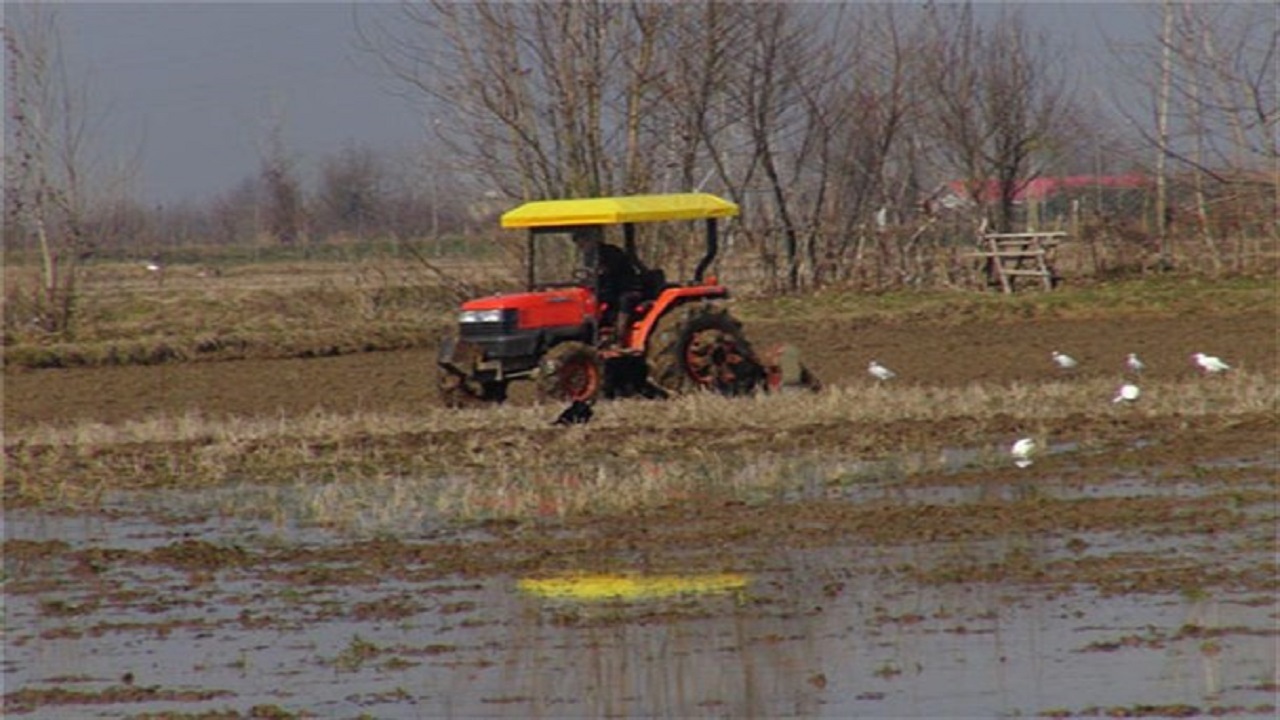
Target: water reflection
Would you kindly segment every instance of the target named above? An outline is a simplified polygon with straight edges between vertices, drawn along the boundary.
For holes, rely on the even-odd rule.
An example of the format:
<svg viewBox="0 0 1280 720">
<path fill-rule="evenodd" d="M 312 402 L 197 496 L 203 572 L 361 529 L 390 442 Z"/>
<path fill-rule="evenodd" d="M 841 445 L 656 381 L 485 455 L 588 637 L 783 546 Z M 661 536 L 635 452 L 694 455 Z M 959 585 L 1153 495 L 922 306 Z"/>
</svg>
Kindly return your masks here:
<svg viewBox="0 0 1280 720">
<path fill-rule="evenodd" d="M 121 508 L 164 507 L 163 516 L 111 511 L 84 518 L 13 510 L 5 514 L 4 617 L 6 717 L 20 714 L 19 691 L 60 690 L 92 694 L 123 686 L 230 693 L 209 698 L 145 696 L 126 702 L 38 707 L 32 717 L 251 712 L 255 706 L 277 706 L 289 712 L 337 718 L 690 716 L 711 717 L 1004 716 L 1065 712 L 1104 716 L 1116 708 L 1188 706 L 1205 715 L 1227 707 L 1270 716 L 1277 676 L 1275 593 L 1226 582 L 1182 592 L 1110 594 L 1100 585 L 1070 585 L 1021 570 L 1062 567 L 1064 559 L 1115 564 L 1117 573 L 1141 574 L 1143 557 L 1191 568 L 1274 568 L 1274 504 L 1263 494 L 1240 493 L 1235 501 L 1253 522 L 1206 536 L 1194 530 L 1160 536 L 1160 526 L 1059 535 L 1018 529 L 988 539 L 805 548 L 778 547 L 747 555 L 726 547 L 708 548 L 702 564 L 718 572 L 584 574 L 441 578 L 428 551 L 394 568 L 357 556 L 322 561 L 306 551 L 349 543 L 339 534 L 250 517 L 211 517 L 174 523 L 172 499 L 123 498 Z M 1205 484 L 1133 475 L 1106 485 L 1075 487 L 1049 481 L 1040 493 L 1202 494 Z M 863 484 L 868 500 L 987 506 L 980 487 L 920 488 Z M 224 563 L 157 562 L 156 552 L 199 543 Z M 626 568 L 627 557 L 591 558 L 599 567 Z M 400 541 L 430 547 L 425 535 L 405 534 Z M 263 562 L 234 563 L 237 547 Z"/>
<path fill-rule="evenodd" d="M 747 583 L 746 575 L 731 573 L 690 575 L 647 575 L 635 573 L 623 574 L 576 574 L 520 579 L 517 584 L 519 590 L 544 597 L 589 601 L 612 600 L 643 600 L 676 596 L 724 593 L 743 589 Z"/>
<path fill-rule="evenodd" d="M 569 715 L 781 717 L 930 716 L 1008 716 L 1053 710 L 1173 705 L 1267 704 L 1267 682 L 1276 674 L 1275 634 L 1268 631 L 1267 608 L 1233 601 L 1186 601 L 1170 598 L 1103 598 L 1088 592 L 1056 597 L 1001 584 L 972 583 L 929 587 L 868 572 L 858 554 L 788 553 L 787 569 L 760 573 L 735 604 L 623 602 L 566 615 L 563 606 L 526 594 L 520 595 L 523 622 L 514 632 L 502 664 L 515 669 L 501 680 L 542 717 Z M 1196 632 L 1223 637 L 1222 645 L 1209 645 L 1186 634 L 1187 625 L 1216 629 Z"/>
<path fill-rule="evenodd" d="M 1007 582 L 922 583 L 902 569 L 948 562 L 959 555 L 980 564 L 1022 554 L 1038 560 L 1053 555 L 1054 542 L 1022 536 L 987 544 L 775 550 L 747 574 L 582 576 L 414 582 L 392 573 L 359 582 L 334 582 L 315 564 L 294 568 L 316 582 L 281 583 L 281 567 L 197 571 L 111 560 L 110 548 L 155 543 L 167 531 L 173 541 L 190 532 L 104 519 L 92 523 L 14 522 L 5 524 L 11 538 L 50 539 L 99 548 L 94 573 L 61 558 L 6 560 L 4 672 L 8 690 L 63 688 L 94 692 L 120 685 L 126 673 L 142 686 L 231 692 L 226 698 L 94 706 L 105 718 L 166 711 L 248 710 L 261 703 L 328 717 L 475 717 L 718 716 L 722 717 L 991 716 L 1144 704 L 1253 707 L 1269 703 L 1276 671 L 1275 600 L 1243 592 L 1191 598 L 1151 595 L 1107 598 L 1087 589 L 1065 593 Z M 1218 562 L 1241 562 L 1218 546 L 1182 551 L 1215 555 Z M 229 539 L 210 528 L 204 539 Z"/>
</svg>

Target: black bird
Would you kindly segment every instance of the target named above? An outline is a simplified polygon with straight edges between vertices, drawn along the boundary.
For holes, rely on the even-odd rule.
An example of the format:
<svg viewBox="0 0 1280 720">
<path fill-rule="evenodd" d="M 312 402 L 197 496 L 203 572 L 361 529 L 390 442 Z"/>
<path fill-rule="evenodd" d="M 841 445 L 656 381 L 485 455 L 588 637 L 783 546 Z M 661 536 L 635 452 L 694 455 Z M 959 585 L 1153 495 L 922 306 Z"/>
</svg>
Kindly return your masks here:
<svg viewBox="0 0 1280 720">
<path fill-rule="evenodd" d="M 585 424 L 592 418 L 593 411 L 590 403 L 580 400 L 575 400 L 571 405 L 562 412 L 554 423 L 556 425 L 562 425 Z"/>
</svg>

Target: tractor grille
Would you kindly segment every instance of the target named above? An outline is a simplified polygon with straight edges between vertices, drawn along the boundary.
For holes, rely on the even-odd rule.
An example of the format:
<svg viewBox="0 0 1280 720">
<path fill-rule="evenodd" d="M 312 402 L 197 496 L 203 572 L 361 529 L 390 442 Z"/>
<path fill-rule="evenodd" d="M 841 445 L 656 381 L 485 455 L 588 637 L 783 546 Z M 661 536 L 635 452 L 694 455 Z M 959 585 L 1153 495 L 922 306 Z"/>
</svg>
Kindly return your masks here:
<svg viewBox="0 0 1280 720">
<path fill-rule="evenodd" d="M 514 328 L 514 322 L 508 322 L 504 321 L 493 323 L 464 323 L 460 324 L 460 333 L 461 337 L 469 339 L 492 337 L 510 333 Z"/>
</svg>

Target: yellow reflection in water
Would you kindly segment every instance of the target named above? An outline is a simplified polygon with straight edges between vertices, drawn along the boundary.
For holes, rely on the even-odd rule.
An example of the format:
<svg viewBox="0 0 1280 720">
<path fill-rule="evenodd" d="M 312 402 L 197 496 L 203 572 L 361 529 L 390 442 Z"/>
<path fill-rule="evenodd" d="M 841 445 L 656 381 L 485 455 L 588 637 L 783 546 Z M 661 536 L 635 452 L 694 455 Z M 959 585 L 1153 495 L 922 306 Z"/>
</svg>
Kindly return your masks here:
<svg viewBox="0 0 1280 720">
<path fill-rule="evenodd" d="M 664 575 L 580 574 L 538 579 L 526 578 L 518 581 L 518 587 L 523 591 L 548 597 L 587 600 L 626 599 L 650 599 L 682 594 L 722 593 L 743 589 L 747 583 L 746 575 L 727 573 L 726 574 L 678 575 Z"/>
</svg>

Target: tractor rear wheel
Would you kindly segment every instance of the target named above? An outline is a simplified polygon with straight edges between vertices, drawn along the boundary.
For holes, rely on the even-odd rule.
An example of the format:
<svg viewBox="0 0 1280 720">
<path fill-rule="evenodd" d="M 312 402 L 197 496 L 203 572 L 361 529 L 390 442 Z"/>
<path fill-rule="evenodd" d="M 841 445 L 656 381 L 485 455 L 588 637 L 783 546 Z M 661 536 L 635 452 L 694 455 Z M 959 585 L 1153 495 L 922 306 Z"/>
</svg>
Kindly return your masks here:
<svg viewBox="0 0 1280 720">
<path fill-rule="evenodd" d="M 676 309 L 661 317 L 648 343 L 647 355 L 651 381 L 668 393 L 676 394 L 705 389 L 725 395 L 741 395 L 753 392 L 766 381 L 765 369 L 744 335 L 741 325 L 723 309 L 707 305 L 692 305 Z"/>
<path fill-rule="evenodd" d="M 545 399 L 568 402 L 578 401 L 591 402 L 599 395 L 603 387 L 605 374 L 603 363 L 596 349 L 590 345 L 575 340 L 558 344 L 545 353 L 539 364 L 538 385 L 539 394 Z"/>
</svg>

